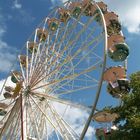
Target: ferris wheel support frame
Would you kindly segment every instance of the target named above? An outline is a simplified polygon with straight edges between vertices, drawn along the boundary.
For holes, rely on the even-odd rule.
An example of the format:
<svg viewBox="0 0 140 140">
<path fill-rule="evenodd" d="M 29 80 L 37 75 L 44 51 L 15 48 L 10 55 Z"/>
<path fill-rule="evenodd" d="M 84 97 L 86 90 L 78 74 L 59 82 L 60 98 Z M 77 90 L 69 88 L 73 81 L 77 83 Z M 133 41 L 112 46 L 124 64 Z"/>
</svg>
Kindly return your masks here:
<svg viewBox="0 0 140 140">
<path fill-rule="evenodd" d="M 104 47 L 105 45 L 104 50 L 104 59 L 102 72 L 101 77 L 99 83 L 99 84 L 96 95 L 95 99 L 93 103 L 92 109 L 89 117 L 88 118 L 88 119 L 80 136 L 80 139 L 78 140 L 83 140 L 85 136 L 91 122 L 92 118 L 93 115 L 96 109 L 96 108 L 99 98 L 101 91 L 102 84 L 103 80 L 103 76 L 106 66 L 107 52 L 108 41 L 107 36 L 107 31 L 105 19 L 102 11 L 98 5 L 97 5 L 95 1 L 94 3 L 98 9 L 100 13 L 102 20 L 104 30 L 105 38 Z"/>
</svg>

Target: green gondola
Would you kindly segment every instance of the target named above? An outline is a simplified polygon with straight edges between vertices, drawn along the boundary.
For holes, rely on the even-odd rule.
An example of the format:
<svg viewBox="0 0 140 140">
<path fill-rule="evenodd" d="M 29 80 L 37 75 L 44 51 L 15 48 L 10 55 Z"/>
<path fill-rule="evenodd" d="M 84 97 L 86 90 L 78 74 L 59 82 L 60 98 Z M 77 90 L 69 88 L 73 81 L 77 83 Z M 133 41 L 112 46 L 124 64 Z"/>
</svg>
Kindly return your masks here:
<svg viewBox="0 0 140 140">
<path fill-rule="evenodd" d="M 77 6 L 77 8 L 76 6 L 72 12 L 72 16 L 76 18 L 78 18 L 81 13 L 82 10 L 80 6 Z"/>
<path fill-rule="evenodd" d="M 49 27 L 51 31 L 56 31 L 58 28 L 58 23 L 53 21 L 53 22 L 50 23 Z"/>
<path fill-rule="evenodd" d="M 18 82 L 17 78 L 13 75 L 11 76 L 11 80 L 13 83 L 17 83 Z"/>
<path fill-rule="evenodd" d="M 119 43 L 115 45 L 114 44 L 115 50 L 116 51 L 111 52 L 109 49 L 108 53 L 109 57 L 116 62 L 124 61 L 127 57 L 129 54 L 129 49 L 127 44 L 125 43 Z"/>
<path fill-rule="evenodd" d="M 7 112 L 8 111 L 4 111 L 6 110 L 0 108 L 0 116 L 4 116 Z"/>
</svg>

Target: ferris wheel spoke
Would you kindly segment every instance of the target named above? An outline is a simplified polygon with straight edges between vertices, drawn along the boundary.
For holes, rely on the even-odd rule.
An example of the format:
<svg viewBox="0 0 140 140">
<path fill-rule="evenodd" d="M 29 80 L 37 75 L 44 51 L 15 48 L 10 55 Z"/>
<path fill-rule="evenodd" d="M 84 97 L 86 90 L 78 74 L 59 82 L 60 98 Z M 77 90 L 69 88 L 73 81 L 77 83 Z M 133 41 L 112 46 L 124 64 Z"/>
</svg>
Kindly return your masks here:
<svg viewBox="0 0 140 140">
<path fill-rule="evenodd" d="M 37 59 L 39 55 L 40 45 L 43 43 L 39 42 L 38 45 L 37 51 L 35 56 L 35 49 L 34 47 L 33 50 L 32 56 L 34 52 L 35 58 L 34 59 L 34 63 L 35 63 L 33 67 L 33 70 L 31 71 L 34 71 L 34 69 L 36 65 L 35 66 Z M 45 26 L 48 19 L 46 18 L 45 17 L 43 28 L 43 32 L 45 30 Z M 38 29 L 36 29 L 34 40 L 34 42 L 37 42 L 37 33 Z M 43 47 L 45 44 L 44 42 L 44 44 Z M 32 75 L 32 74 L 31 73 L 31 75 Z"/>
<path fill-rule="evenodd" d="M 38 140 L 40 137 L 40 140 L 43 135 L 44 127 L 44 122 L 46 122 L 46 118 L 45 117 L 42 113 L 40 114 L 36 114 L 36 112 L 41 112 L 37 109 L 39 108 L 37 108 L 33 110 L 32 105 L 30 101 L 29 100 L 31 108 L 32 110 L 27 112 L 31 112 L 33 113 L 29 114 L 30 118 L 29 116 L 30 120 L 28 121 L 31 122 L 35 127 L 35 131 L 33 132 L 37 133 Z M 32 125 L 30 125 L 31 128 L 29 128 L 29 131 L 32 127 Z M 33 121 L 32 119 L 33 117 Z"/>
<path fill-rule="evenodd" d="M 26 57 L 27 55 L 26 60 L 26 82 L 28 86 L 29 80 L 29 60 L 28 62 L 29 56 L 28 50 L 29 46 L 28 48 L 28 41 L 26 44 L 27 47 L 26 52 Z"/>
<path fill-rule="evenodd" d="M 33 80 L 34 82 L 34 80 L 37 74 L 38 76 L 40 69 L 40 68 L 43 62 L 44 60 L 45 62 L 45 57 L 47 57 L 45 53 L 45 51 L 46 51 L 44 47 L 42 47 L 40 54 L 38 57 L 38 62 L 37 60 L 38 66 L 38 72 L 34 66 L 31 76 L 30 74 L 31 79 L 30 77 L 30 82 L 31 84 Z M 35 75 L 36 70 L 38 73 Z M 44 57 L 41 57 L 42 56 Z M 37 65 L 37 64 L 36 63 L 36 65 Z"/>
<path fill-rule="evenodd" d="M 69 80 L 72 79 L 73 80 L 74 78 L 71 78 L 71 77 L 77 77 L 83 74 L 90 72 L 88 69 L 91 69 L 89 68 L 87 69 L 87 70 L 83 70 L 84 71 L 79 74 L 78 75 L 76 73 L 62 77 L 61 79 L 58 80 L 56 80 L 52 82 L 53 84 L 56 83 L 55 81 L 58 81 L 59 82 L 60 81 L 60 82 L 67 79 L 68 78 Z M 91 68 L 94 68 L 94 71 L 96 68 L 95 66 L 92 66 Z M 101 62 L 100 61 L 96 63 L 96 65 Z M 46 86 L 50 84 L 46 84 Z M 66 77 L 68 77 L 66 78 Z M 62 80 L 62 79 L 64 79 Z M 86 71 L 87 71 L 87 72 Z M 52 73 L 51 73 L 52 74 Z M 49 76 L 50 76 L 50 75 Z M 77 76 L 76 76 L 77 75 Z"/>
<path fill-rule="evenodd" d="M 85 26 L 85 22 L 84 24 L 83 22 L 79 20 L 78 23 L 83 26 Z M 93 31 L 93 29 L 92 28 L 88 28 L 89 31 Z M 70 18 L 73 18 L 74 20 L 78 20 L 72 17 Z M 100 29 L 100 26 L 97 26 L 99 27 L 95 27 L 98 28 Z M 95 17 L 95 16 L 94 15 L 94 17 Z"/>
<path fill-rule="evenodd" d="M 67 25 L 64 32 L 64 33 L 62 37 L 57 46 L 58 50 L 59 49 L 58 53 L 60 51 L 61 45 L 66 38 L 68 34 L 69 36 L 69 32 L 67 30 Z M 60 56 L 56 57 L 55 61 L 52 62 L 55 63 L 56 63 L 58 59 Z M 45 64 L 41 66 L 42 65 L 40 65 L 41 67 L 39 68 L 42 69 L 43 69 L 43 67 Z M 63 54 L 65 50 L 60 53 Z M 74 24 L 73 29 L 76 25 L 76 22 L 75 25 Z M 40 70 L 38 74 L 37 72 L 37 76 L 40 72 Z M 47 69 L 50 69 L 50 65 L 49 68 Z M 48 58 L 50 59 L 52 57 Z M 61 38 L 61 33 L 60 36 Z M 48 44 L 48 46 L 49 46 L 49 45 Z M 52 46 L 53 46 L 53 45 L 52 44 Z M 52 47 L 51 48 L 52 50 Z M 54 54 L 54 53 L 53 52 L 53 54 Z M 51 65 L 52 65 L 52 64 L 51 63 Z M 49 61 L 49 60 L 48 60 L 48 61 Z"/>
<path fill-rule="evenodd" d="M 48 33 L 48 39 L 49 37 L 48 42 L 46 48 L 47 49 L 48 49 L 50 42 L 50 41 L 53 37 L 53 34 L 51 34 L 51 37 Z M 34 66 L 36 67 L 35 70 L 38 71 L 36 70 L 41 69 L 41 65 L 39 65 L 37 65 L 41 63 L 38 63 Z M 55 41 L 54 43 L 53 41 L 53 46 L 52 44 L 50 49 L 51 51 L 58 37 L 58 32 L 57 35 L 55 38 L 56 38 Z M 63 32 L 62 30 L 59 34 L 60 38 L 61 36 L 61 32 Z M 66 30 L 66 28 L 63 29 Z M 46 58 L 48 58 L 47 55 Z M 40 66 L 40 68 L 38 67 Z M 39 62 L 39 61 L 38 60 L 38 62 Z M 35 74 L 36 74 L 36 73 L 35 72 Z"/>
<path fill-rule="evenodd" d="M 70 80 L 69 80 L 63 83 L 54 85 L 52 90 L 50 87 L 50 91 L 49 89 L 48 94 L 54 94 L 56 91 L 57 95 L 60 95 L 72 93 L 77 91 L 89 89 L 93 88 L 97 86 L 98 82 L 97 80 L 95 81 L 94 79 L 89 86 L 89 83 L 88 85 L 74 86 L 73 87 L 71 86 L 71 82 L 74 82 L 74 80 L 78 82 L 78 81 L 87 82 L 87 80 L 82 80 L 84 79 L 81 80 L 77 78 L 78 79 Z M 70 86 L 71 88 L 72 89 L 67 90 L 69 89 L 63 87 L 65 87 L 65 86 Z M 64 90 L 65 91 L 58 91 L 62 88 L 63 89 L 64 88 Z"/>
<path fill-rule="evenodd" d="M 36 121 L 37 115 L 38 114 L 34 113 L 38 111 L 36 107 L 36 111 L 34 108 L 34 111 L 31 103 L 28 99 L 28 102 L 27 102 L 29 106 L 29 109 L 28 107 L 27 112 L 31 112 L 28 114 L 27 115 L 27 119 L 28 117 L 27 124 L 27 135 L 29 138 L 30 134 L 31 134 L 35 136 L 39 139 L 40 139 L 40 136 L 38 130 L 39 129 L 37 119 Z"/>
<path fill-rule="evenodd" d="M 83 91 L 88 89 L 92 89 L 98 86 L 98 84 L 94 84 L 96 85 L 92 85 L 83 87 L 75 88 L 77 89 L 74 88 L 70 90 L 67 90 L 67 89 L 63 91 L 59 91 L 61 92 L 58 91 L 58 93 L 56 88 L 56 91 L 59 96 L 69 94 L 76 94 L 77 91 Z M 50 94 L 54 93 L 55 90 L 51 91 L 50 90 Z M 59 86 L 58 89 L 60 88 Z"/>
<path fill-rule="evenodd" d="M 13 120 L 8 129 L 10 129 L 9 132 L 7 135 L 6 139 L 13 139 L 13 140 L 18 137 L 16 136 L 20 133 L 17 132 L 21 129 L 19 129 L 20 123 L 20 109 L 18 113 L 17 111 L 17 117 L 13 116 Z M 15 117 L 16 119 L 14 122 Z M 10 127 L 11 127 L 12 128 L 10 128 Z"/>
<path fill-rule="evenodd" d="M 51 111 L 53 115 L 51 116 L 55 116 L 54 117 L 59 127 L 61 127 L 61 130 L 64 136 L 66 136 L 66 138 L 71 140 L 72 139 L 77 139 L 74 137 L 79 137 L 77 133 L 73 131 L 73 129 L 69 126 L 71 125 L 67 125 L 69 124 L 65 122 L 67 121 L 64 121 L 62 117 L 59 115 L 51 103 L 51 106 L 49 102 L 48 101 L 48 105 L 50 109 L 50 111 Z"/>
<path fill-rule="evenodd" d="M 47 43 L 47 47 L 45 42 L 40 42 L 39 44 L 39 48 L 38 46 L 37 52 L 35 58 L 34 64 L 31 76 L 30 75 L 31 78 L 34 77 L 33 74 L 34 76 L 35 71 L 37 71 L 37 68 L 38 70 L 41 65 L 40 63 L 42 63 L 41 60 L 42 55 L 45 51 L 46 52 L 46 50 L 47 50 L 51 40 L 51 38 L 53 34 L 52 34 L 50 38 L 50 34 L 48 34 Z M 45 30 L 45 25 L 47 21 L 47 20 L 46 18 L 44 25 L 43 30 Z M 39 49 L 41 45 L 41 48 L 42 46 L 41 53 L 39 53 Z M 47 54 L 45 53 L 44 55 L 47 57 Z M 31 81 L 33 79 L 29 80 Z"/>
<path fill-rule="evenodd" d="M 68 138 L 65 132 L 66 130 L 66 129 L 63 125 L 61 121 L 58 117 L 59 116 L 56 116 L 55 112 L 51 109 L 53 108 L 48 105 L 53 118 L 55 122 L 57 127 L 60 131 L 61 133 L 60 132 L 61 137 L 67 140 L 68 140 Z"/>
<path fill-rule="evenodd" d="M 70 47 L 68 46 L 70 46 L 79 39 L 80 35 L 84 32 L 87 27 L 92 21 L 94 19 L 91 18 L 85 26 L 85 27 L 82 28 L 79 32 L 76 37 L 73 41 L 69 41 L 69 44 L 65 47 L 64 48 L 62 52 L 62 55 L 65 51 L 66 50 Z"/>
<path fill-rule="evenodd" d="M 91 52 L 94 56 L 102 60 L 104 59 L 96 53 L 95 52 Z"/>
<path fill-rule="evenodd" d="M 37 61 L 34 67 L 33 68 L 31 75 L 30 75 L 30 83 L 32 83 L 32 81 L 34 81 L 34 79 L 36 77 L 36 75 L 38 75 L 40 71 L 40 67 L 42 66 L 42 63 L 44 63 L 45 60 L 45 57 L 47 57 L 47 55 L 45 53 L 46 52 L 46 49 L 45 49 L 45 44 L 42 47 L 41 51 L 39 52 L 38 50 L 36 55 L 38 54 Z M 38 47 L 38 49 L 41 47 Z M 44 56 L 42 57 L 42 56 Z M 36 67 L 38 67 L 36 68 Z M 39 45 L 40 46 L 40 45 Z M 47 48 L 47 47 L 46 47 Z M 38 69 L 37 69 L 38 68 Z"/>
<path fill-rule="evenodd" d="M 78 64 L 77 62 L 77 65 L 85 58 L 87 57 L 85 56 L 81 59 L 80 60 Z M 61 73 L 65 70 L 64 68 Z M 85 49 L 84 47 L 83 51 Z M 75 65 L 74 67 L 76 67 Z M 76 55 L 77 55 L 77 54 L 76 53 Z M 74 59 L 74 58 L 73 57 L 73 59 Z"/>
<path fill-rule="evenodd" d="M 52 92 L 53 94 L 55 90 L 56 91 L 61 88 L 67 85 L 68 87 L 68 84 L 72 81 L 76 80 L 83 81 L 87 82 L 87 80 L 81 79 L 81 80 L 76 77 L 75 79 L 70 79 L 64 83 L 62 85 L 62 83 L 57 85 L 57 84 L 54 85 L 52 91 L 49 91 L 50 95 Z M 78 89 L 74 89 L 75 87 L 71 89 L 73 90 L 69 90 L 68 92 L 68 89 L 66 93 L 63 94 L 69 93 L 71 93 L 71 91 L 74 91 L 78 90 L 76 91 L 80 90 L 84 89 L 82 90 L 87 89 L 93 87 L 95 87 L 98 82 L 96 79 L 92 78 L 92 80 L 96 83 L 92 83 L 92 86 L 86 86 Z M 100 64 L 100 60 L 98 63 L 97 62 L 95 66 L 98 64 L 99 62 Z M 83 75 L 85 75 L 84 73 Z M 60 93 L 62 94 L 64 93 Z M 97 70 L 97 67 L 96 68 Z M 87 77 L 87 74 L 86 75 Z M 88 77 L 89 77 L 89 76 L 88 75 Z M 57 92 L 57 94 L 58 94 L 58 93 Z"/>
<path fill-rule="evenodd" d="M 87 56 L 97 47 L 97 43 L 92 49 L 93 50 L 89 50 L 87 54 L 82 57 L 81 58 L 73 67 L 74 70 Z M 65 70 L 64 68 L 61 73 L 59 75 L 61 75 Z M 96 64 L 93 65 L 96 65 L 102 61 L 99 61 L 98 63 L 98 60 Z M 71 72 L 70 70 L 69 73 Z M 83 48 L 83 50 L 84 50 L 84 49 Z M 59 77 L 60 76 L 58 76 L 58 77 Z"/>
<path fill-rule="evenodd" d="M 44 44 L 42 47 L 41 52 L 40 54 L 38 51 L 38 57 L 37 61 L 34 65 L 33 71 L 30 77 L 31 77 L 30 83 L 32 83 L 32 82 L 36 76 L 37 75 L 39 75 L 40 71 L 41 68 L 43 70 L 44 67 L 42 67 L 43 63 L 47 61 L 46 60 L 44 60 L 48 58 L 47 54 L 49 47 L 48 49 L 49 45 L 50 39 L 48 39 L 47 47 L 45 43 Z M 48 34 L 49 38 L 50 38 L 50 37 Z"/>
<path fill-rule="evenodd" d="M 31 56 L 31 63 L 30 63 L 30 68 L 29 68 L 30 70 L 29 70 L 30 72 L 29 72 L 29 83 L 30 83 L 33 74 L 33 72 L 35 68 L 34 68 L 34 62 L 37 58 L 39 59 L 39 55 L 40 55 L 40 46 L 42 45 L 40 43 L 37 45 L 38 47 L 37 47 L 37 51 L 35 56 L 35 48 L 33 48 L 32 56 Z M 36 57 L 34 58 L 34 57 Z M 43 50 L 43 49 L 42 49 Z M 41 52 L 42 53 L 42 52 Z M 35 60 L 34 60 L 35 59 Z M 39 61 L 39 60 L 38 61 Z"/>
<path fill-rule="evenodd" d="M 69 100 L 60 98 L 58 94 L 58 97 L 52 95 L 48 95 L 44 93 L 42 93 L 36 92 L 38 93 L 33 93 L 33 95 L 41 98 L 42 97 L 43 97 L 48 100 L 51 101 L 60 103 L 66 105 L 81 109 L 85 109 L 84 110 L 90 111 L 90 108 L 87 106 L 79 103 L 73 102 Z"/>
<path fill-rule="evenodd" d="M 2 121 L 4 121 L 5 122 L 8 116 L 11 112 L 11 110 L 9 110 L 6 114 L 1 120 Z"/>
<path fill-rule="evenodd" d="M 20 62 L 20 67 L 23 79 L 23 83 L 24 87 L 27 85 L 26 81 L 26 77 L 25 74 L 26 76 L 25 71 L 21 63 Z M 19 61 L 20 61 L 20 60 L 19 59 Z"/>
<path fill-rule="evenodd" d="M 50 50 L 52 51 L 52 53 L 49 57 L 49 59 L 47 56 L 46 62 L 49 62 L 51 66 L 52 62 L 54 62 L 55 61 L 54 66 L 56 64 L 59 57 L 59 54 L 56 49 L 55 49 L 57 44 L 58 36 L 62 36 L 61 35 L 62 30 L 59 35 L 59 31 L 58 29 L 55 39 L 55 41 L 54 41 Z M 48 68 L 49 65 L 48 64 L 45 70 L 47 71 L 51 71 L 50 70 L 51 67 Z M 58 45 L 57 48 L 59 48 Z M 54 58 L 55 60 L 53 60 Z M 66 30 L 66 29 L 65 28 L 65 30 Z M 55 56 L 56 56 L 56 57 L 55 58 Z"/>
<path fill-rule="evenodd" d="M 88 79 L 95 82 L 96 83 L 100 82 L 99 81 L 93 77 L 87 74 L 84 74 Z"/>
<path fill-rule="evenodd" d="M 10 103 L 7 105 L 6 109 L 8 110 L 4 117 L 1 119 L 1 121 L 4 121 L 8 116 L 11 113 L 11 111 L 15 104 L 14 103 L 18 100 L 18 98 L 17 99 L 14 99 L 14 101 L 10 101 Z M 6 99 L 4 100 L 6 102 L 8 101 Z M 14 105 L 13 105 L 14 104 Z"/>
<path fill-rule="evenodd" d="M 59 132 L 56 132 L 57 140 L 60 140 L 59 136 L 60 137 L 58 133 Z"/>
<path fill-rule="evenodd" d="M 29 112 L 31 113 L 29 113 L 27 118 L 30 120 L 27 120 L 31 123 L 26 125 L 30 125 L 28 127 L 27 134 L 28 132 L 28 131 L 33 130 L 35 136 L 36 133 L 37 139 L 40 139 L 41 135 L 40 135 L 38 130 L 39 126 L 36 120 L 35 121 L 36 116 L 35 118 L 36 114 L 35 116 L 35 111 L 33 110 L 32 105 L 29 99 L 28 100 L 28 101 L 30 108 L 29 107 L 27 111 Z"/>
<path fill-rule="evenodd" d="M 90 67 L 87 69 L 79 73 L 75 73 L 70 75 L 67 75 L 63 77 L 60 79 L 51 81 L 50 83 L 40 85 L 40 86 L 33 88 L 32 89 L 33 92 L 34 90 L 48 86 L 57 84 L 65 80 L 73 80 L 81 75 L 85 74 L 86 73 L 90 72 L 96 69 L 96 68 L 97 67 L 93 66 L 91 67 Z"/>
<path fill-rule="evenodd" d="M 40 49 L 40 44 L 39 42 L 37 49 L 37 53 L 35 56 L 35 48 L 33 48 L 33 52 L 32 52 L 30 65 L 29 72 L 30 78 L 31 78 L 32 71 L 33 69 L 33 65 L 35 57 L 36 56 L 36 58 L 39 53 Z M 36 45 L 37 41 L 37 33 L 38 29 L 35 30 L 34 41 L 33 41 Z M 30 81 L 30 79 L 28 80 Z"/>
<path fill-rule="evenodd" d="M 36 102 L 30 94 L 30 97 L 39 110 L 45 117 L 49 123 L 54 129 L 54 130 L 59 132 L 59 135 L 60 133 L 63 138 L 63 135 L 59 130 L 57 126 L 55 125 L 51 119 L 52 118 L 49 118 L 43 110 L 43 108 L 42 110 L 40 106 L 39 108 L 39 106 Z"/>
<path fill-rule="evenodd" d="M 38 83 L 46 78 L 46 77 L 51 75 L 55 73 L 57 71 L 55 70 L 59 70 L 57 69 L 61 67 L 68 62 L 72 61 L 79 53 L 90 45 L 94 42 L 95 42 L 97 38 L 98 41 L 98 38 L 101 36 L 97 37 L 94 41 L 93 39 L 88 45 L 84 46 L 82 47 L 84 48 L 79 48 L 71 58 L 70 59 L 68 55 L 67 57 L 61 64 L 56 67 L 58 68 L 56 68 L 49 74 L 40 79 L 38 82 L 35 82 L 37 83 L 31 86 L 34 86 Z M 51 66 L 51 65 L 50 64 L 50 66 Z"/>
<path fill-rule="evenodd" d="M 8 117 L 4 125 L 0 134 L 0 139 L 2 136 L 6 131 L 12 122 L 13 122 L 12 119 L 14 119 L 15 114 L 16 116 L 16 111 L 17 113 L 19 108 L 20 102 L 19 103 L 20 99 L 18 98 L 16 102 L 12 108 Z"/>
<path fill-rule="evenodd" d="M 37 62 L 33 62 L 34 65 L 32 67 L 31 69 L 32 69 L 32 72 L 30 73 L 30 84 L 31 83 L 33 78 L 34 78 L 34 72 L 36 69 L 37 66 L 42 64 L 42 61 L 44 61 L 44 57 L 46 57 L 45 51 L 47 50 L 45 49 L 45 44 L 42 45 L 41 43 L 38 44 L 37 52 L 36 52 L 36 55 L 35 58 L 36 60 L 35 61 L 37 61 Z M 42 58 L 41 56 L 43 56 Z M 34 60 L 34 59 L 33 60 Z M 43 60 L 42 59 L 43 59 Z"/>
<path fill-rule="evenodd" d="M 45 123 L 44 123 L 46 120 L 44 115 L 42 113 L 40 120 L 39 125 L 38 129 L 39 128 L 40 137 L 41 135 L 43 137 L 43 133 L 45 130 L 46 127 L 46 132 L 49 133 L 47 131 L 47 127 L 45 125 Z M 42 138 L 42 139 L 43 139 L 44 138 Z"/>
</svg>

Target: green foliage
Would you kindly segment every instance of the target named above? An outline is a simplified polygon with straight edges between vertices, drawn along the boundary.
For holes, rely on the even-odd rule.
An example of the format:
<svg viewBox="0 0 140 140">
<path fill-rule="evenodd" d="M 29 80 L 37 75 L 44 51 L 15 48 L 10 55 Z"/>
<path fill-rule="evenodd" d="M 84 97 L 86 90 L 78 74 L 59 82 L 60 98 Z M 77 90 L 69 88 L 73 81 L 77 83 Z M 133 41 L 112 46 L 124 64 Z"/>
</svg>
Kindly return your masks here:
<svg viewBox="0 0 140 140">
<path fill-rule="evenodd" d="M 116 124 L 119 128 L 119 130 L 114 132 L 113 134 L 114 136 L 113 140 L 139 140 L 140 138 L 140 72 L 136 72 L 138 73 L 131 74 L 130 79 L 130 84 L 131 90 L 129 94 L 122 97 L 122 102 L 120 106 L 114 108 L 110 108 L 110 110 L 112 113 L 116 113 L 120 116 L 115 120 L 114 124 Z"/>
</svg>

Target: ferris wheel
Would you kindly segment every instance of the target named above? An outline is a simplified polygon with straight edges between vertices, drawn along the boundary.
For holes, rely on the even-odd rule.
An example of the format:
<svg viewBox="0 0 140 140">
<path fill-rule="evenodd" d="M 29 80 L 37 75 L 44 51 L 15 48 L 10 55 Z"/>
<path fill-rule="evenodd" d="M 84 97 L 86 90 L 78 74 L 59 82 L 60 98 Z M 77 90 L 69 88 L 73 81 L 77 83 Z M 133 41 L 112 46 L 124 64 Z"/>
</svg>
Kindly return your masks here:
<svg viewBox="0 0 140 140">
<path fill-rule="evenodd" d="M 19 56 L 14 68 L 10 72 L 3 85 L 0 97 L 0 140 L 54 140 L 76 140 L 83 139 L 86 134 L 88 128 L 92 130 L 91 120 L 101 121 L 103 114 L 100 112 L 95 113 L 97 110 L 96 106 L 99 98 L 103 81 L 107 81 L 108 85 L 107 88 L 109 93 L 114 97 L 120 98 L 122 94 L 129 92 L 128 81 L 126 78 L 126 66 L 114 66 L 107 68 L 106 60 L 122 63 L 123 64 L 129 54 L 129 50 L 124 37 L 121 31 L 121 26 L 117 15 L 107 9 L 107 5 L 102 2 L 97 2 L 90 0 L 73 0 L 65 2 L 62 6 L 54 8 L 50 14 L 46 17 L 36 29 L 26 43 Z"/>
</svg>

